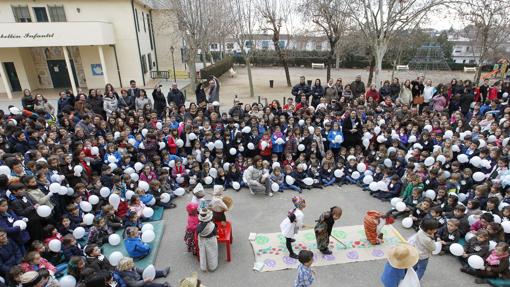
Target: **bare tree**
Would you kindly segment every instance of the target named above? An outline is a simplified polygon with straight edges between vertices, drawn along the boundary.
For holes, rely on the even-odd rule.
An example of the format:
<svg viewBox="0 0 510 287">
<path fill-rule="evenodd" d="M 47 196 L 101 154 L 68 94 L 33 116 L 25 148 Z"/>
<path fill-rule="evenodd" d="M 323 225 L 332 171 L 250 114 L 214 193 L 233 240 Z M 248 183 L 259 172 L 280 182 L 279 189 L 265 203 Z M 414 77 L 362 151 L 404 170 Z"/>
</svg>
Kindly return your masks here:
<svg viewBox="0 0 510 287">
<path fill-rule="evenodd" d="M 461 18 L 465 21 L 467 27 L 464 35 L 470 39 L 471 49 L 476 62 L 478 63 L 478 67 L 473 80 L 478 83 L 481 76 L 481 68 L 488 60 L 492 55 L 496 54 L 501 46 L 506 40 L 510 31 L 510 1 L 506 0 L 462 0 L 463 8 L 459 13 Z"/>
<path fill-rule="evenodd" d="M 291 87 L 291 83 L 289 70 L 285 48 L 280 43 L 281 31 L 283 26 L 287 24 L 291 16 L 292 10 L 292 4 L 283 0 L 258 0 L 256 7 L 262 19 L 261 28 L 264 31 L 270 31 L 272 34 L 272 41 L 277 54 L 284 67 L 288 87 Z M 251 44 L 255 46 L 255 43 Z"/>
<path fill-rule="evenodd" d="M 250 97 L 254 97 L 254 91 L 252 74 L 251 69 L 251 59 L 255 48 L 253 36 L 253 29 L 255 25 L 256 18 L 253 0 L 230 0 L 228 3 L 228 16 L 231 21 L 230 27 L 231 34 L 240 48 L 240 51 L 245 61 L 248 76 L 250 92 Z M 246 42 L 251 43 L 250 48 L 246 47 Z"/>
<path fill-rule="evenodd" d="M 326 63 L 327 71 L 327 75 L 326 79 L 330 79 L 331 75 L 331 67 L 333 63 L 335 53 L 338 49 L 338 43 L 341 37 L 344 35 L 348 28 L 350 21 L 344 21 L 347 14 L 348 6 L 345 0 L 305 0 L 300 6 L 299 12 L 301 10 L 305 19 L 311 19 L 312 23 L 316 25 L 327 37 L 329 45 L 329 51 Z"/>
<path fill-rule="evenodd" d="M 388 50 L 390 42 L 402 31 L 412 29 L 420 24 L 424 17 L 435 8 L 441 5 L 447 4 L 448 0 L 360 0 L 351 2 L 347 6 L 350 12 L 351 18 L 359 27 L 364 35 L 375 61 L 374 78 L 374 83 L 379 86 L 379 79 L 382 68 L 382 62 L 385 55 Z"/>
</svg>

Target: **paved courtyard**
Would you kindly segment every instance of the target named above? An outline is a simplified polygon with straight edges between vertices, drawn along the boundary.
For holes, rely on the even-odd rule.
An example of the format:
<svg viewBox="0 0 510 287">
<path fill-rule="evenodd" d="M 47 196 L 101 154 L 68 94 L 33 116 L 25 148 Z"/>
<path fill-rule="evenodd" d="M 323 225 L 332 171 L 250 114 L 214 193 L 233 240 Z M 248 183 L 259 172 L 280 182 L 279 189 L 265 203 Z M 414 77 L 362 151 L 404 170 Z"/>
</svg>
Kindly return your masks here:
<svg viewBox="0 0 510 287">
<path fill-rule="evenodd" d="M 209 287 L 254 286 L 292 286 L 296 273 L 295 269 L 261 273 L 253 271 L 254 255 L 248 237 L 250 232 L 263 233 L 278 232 L 280 223 L 292 206 L 290 198 L 297 193 L 289 191 L 278 193 L 272 198 L 261 195 L 252 196 L 246 188 L 237 193 L 231 190 L 225 192 L 235 200 L 233 210 L 226 215 L 233 225 L 234 242 L 232 246 L 232 262 L 226 262 L 226 252 L 222 244 L 219 248 L 220 257 L 218 269 L 212 273 L 199 272 L 199 263 L 196 258 L 187 252 L 183 239 L 187 218 L 185 206 L 191 199 L 189 194 L 176 200 L 177 208 L 166 211 L 164 218 L 167 222 L 165 231 L 156 261 L 156 266 L 171 265 L 172 271 L 168 281 L 175 287 L 179 280 L 194 271 L 198 271 L 199 276 L 205 285 Z M 390 205 L 372 198 L 369 194 L 354 186 L 345 186 L 341 188 L 332 187 L 304 192 L 303 195 L 307 202 L 307 207 L 304 211 L 306 224 L 313 225 L 320 214 L 334 205 L 343 207 L 343 216 L 334 226 L 362 225 L 365 212 L 371 209 L 386 211 Z M 386 260 L 377 260 L 364 262 L 314 267 L 317 277 L 316 286 L 345 286 L 354 287 L 381 286 L 379 278 Z M 430 261 L 422 286 L 427 287 L 460 286 L 476 286 L 473 282 L 474 278 L 459 271 L 460 265 L 456 259 L 450 256 L 434 256 Z M 406 239 L 412 234 L 409 230 L 402 229 L 399 222 L 394 225 Z"/>
</svg>

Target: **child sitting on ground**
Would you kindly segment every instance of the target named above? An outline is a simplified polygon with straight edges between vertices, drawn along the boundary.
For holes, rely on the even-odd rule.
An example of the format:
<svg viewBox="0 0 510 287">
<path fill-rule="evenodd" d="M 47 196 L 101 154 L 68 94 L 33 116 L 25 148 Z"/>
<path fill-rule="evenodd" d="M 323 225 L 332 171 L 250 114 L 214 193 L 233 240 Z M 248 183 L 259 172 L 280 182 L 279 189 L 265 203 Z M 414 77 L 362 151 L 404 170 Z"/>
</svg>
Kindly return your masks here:
<svg viewBox="0 0 510 287">
<path fill-rule="evenodd" d="M 107 242 L 108 242 L 108 238 L 109 234 L 107 225 L 106 224 L 105 218 L 97 216 L 96 216 L 93 221 L 93 225 L 90 229 L 89 231 L 87 245 L 94 244 L 100 246 Z"/>
<path fill-rule="evenodd" d="M 468 266 L 467 262 L 469 257 L 472 255 L 477 255 L 483 258 L 489 253 L 489 239 L 488 232 L 482 229 L 476 232 L 474 237 L 467 241 L 464 247 L 464 254 L 461 256 L 459 258 L 462 263 L 463 267 L 460 269 L 462 272 L 466 272 Z"/>
<path fill-rule="evenodd" d="M 467 273 L 481 278 L 474 279 L 476 284 L 487 284 L 488 282 L 486 278 L 499 278 L 508 279 L 510 278 L 509 263 L 509 259 L 508 244 L 503 242 L 499 242 L 495 248 L 485 260 L 485 265 L 484 269 L 476 270 L 470 267 L 467 267 L 462 271 Z"/>
<path fill-rule="evenodd" d="M 142 242 L 139 233 L 139 229 L 136 227 L 129 227 L 126 232 L 128 237 L 124 240 L 124 244 L 129 256 L 135 260 L 139 260 L 149 255 L 151 251 L 151 247 L 146 243 Z"/>
<path fill-rule="evenodd" d="M 437 241 L 441 243 L 442 246 L 441 255 L 446 254 L 444 253 L 449 252 L 449 248 L 451 244 L 456 243 L 458 242 L 460 237 L 459 226 L 459 220 L 453 218 L 449 220 L 448 220 L 447 224 L 439 229 L 437 233 Z"/>
</svg>

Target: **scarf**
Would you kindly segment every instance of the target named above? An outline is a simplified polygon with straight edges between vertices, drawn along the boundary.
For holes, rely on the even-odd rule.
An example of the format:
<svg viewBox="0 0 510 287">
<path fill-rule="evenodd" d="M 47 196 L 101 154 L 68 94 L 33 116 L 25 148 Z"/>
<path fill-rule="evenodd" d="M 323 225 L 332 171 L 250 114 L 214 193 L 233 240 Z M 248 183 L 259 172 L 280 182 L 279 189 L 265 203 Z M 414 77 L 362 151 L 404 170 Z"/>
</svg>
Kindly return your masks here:
<svg viewBox="0 0 510 287">
<path fill-rule="evenodd" d="M 499 265 L 501 260 L 508 258 L 509 254 L 506 252 L 502 255 L 499 256 L 497 255 L 495 250 L 493 250 L 491 254 L 486 258 L 486 262 L 491 266 L 495 266 Z"/>
<path fill-rule="evenodd" d="M 199 235 L 203 237 L 207 237 L 209 235 L 214 231 L 215 225 L 212 221 L 209 221 L 204 228 L 200 233 Z"/>
</svg>

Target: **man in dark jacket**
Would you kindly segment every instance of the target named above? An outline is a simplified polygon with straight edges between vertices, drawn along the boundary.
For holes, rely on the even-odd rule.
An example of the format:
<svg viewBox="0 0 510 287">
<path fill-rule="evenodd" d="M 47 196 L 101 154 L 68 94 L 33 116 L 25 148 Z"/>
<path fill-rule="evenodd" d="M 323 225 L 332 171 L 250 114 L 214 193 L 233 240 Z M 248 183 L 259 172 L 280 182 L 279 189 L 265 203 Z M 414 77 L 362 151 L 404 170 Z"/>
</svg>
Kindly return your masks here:
<svg viewBox="0 0 510 287">
<path fill-rule="evenodd" d="M 301 96 L 300 96 L 303 92 L 305 95 L 308 102 L 308 97 L 310 96 L 311 92 L 311 88 L 307 84 L 305 81 L 305 77 L 301 75 L 300 79 L 300 83 L 296 85 L 293 87 L 291 92 L 295 97 L 295 102 L 298 103 L 301 101 Z"/>
<path fill-rule="evenodd" d="M 174 102 L 177 107 L 184 105 L 185 99 L 184 94 L 177 88 L 177 84 L 173 82 L 172 87 L 167 96 L 167 99 L 169 106 L 171 102 Z"/>
<path fill-rule="evenodd" d="M 8 239 L 7 234 L 3 229 L 0 229 L 0 274 L 3 278 L 7 278 L 7 274 L 12 267 L 17 265 L 22 262 L 23 255 L 21 250 L 17 244 L 13 240 Z"/>
<path fill-rule="evenodd" d="M 74 96 L 71 94 L 65 91 L 62 91 L 59 93 L 60 97 L 58 100 L 57 107 L 57 114 L 61 114 L 64 108 L 67 106 L 74 108 Z"/>
<path fill-rule="evenodd" d="M 355 79 L 356 80 L 351 83 L 351 90 L 353 94 L 353 97 L 356 98 L 364 94 L 366 90 L 364 82 L 361 79 L 361 75 L 357 75 Z"/>
</svg>

